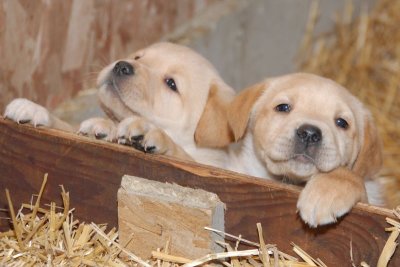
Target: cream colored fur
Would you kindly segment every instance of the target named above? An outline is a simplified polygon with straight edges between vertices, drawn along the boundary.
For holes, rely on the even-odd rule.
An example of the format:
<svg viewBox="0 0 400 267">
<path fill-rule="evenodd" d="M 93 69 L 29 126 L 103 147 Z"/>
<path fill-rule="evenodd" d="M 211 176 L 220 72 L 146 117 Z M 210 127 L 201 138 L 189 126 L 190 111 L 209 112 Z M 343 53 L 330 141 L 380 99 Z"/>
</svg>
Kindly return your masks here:
<svg viewBox="0 0 400 267">
<path fill-rule="evenodd" d="M 196 136 L 203 137 L 210 136 L 209 131 L 218 132 L 225 129 L 225 136 L 230 137 L 226 125 L 220 127 L 218 121 L 226 123 L 225 104 L 229 102 L 234 95 L 234 90 L 223 81 L 213 66 L 203 57 L 187 47 L 170 43 L 157 43 L 138 51 L 126 58 L 116 61 L 103 69 L 97 78 L 98 95 L 100 103 L 108 118 L 92 118 L 81 123 L 79 133 L 115 142 L 124 143 L 137 142 L 140 147 L 147 152 L 167 155 L 222 167 L 226 165 L 227 153 L 224 148 L 212 148 L 202 147 L 194 141 Z M 53 116 L 44 108 L 26 99 L 15 99 L 7 107 L 4 115 L 8 118 L 18 122 L 28 122 L 32 124 L 72 131 L 72 127 Z M 124 77 L 116 77 L 113 72 L 116 63 L 122 60 L 132 65 L 135 73 Z M 167 83 L 167 79 L 173 79 L 178 90 L 171 90 Z M 215 126 L 212 130 L 207 124 Z"/>
<path fill-rule="evenodd" d="M 367 201 L 366 184 L 368 191 L 368 198 L 376 204 L 382 204 L 380 185 L 374 179 L 381 166 L 381 155 L 380 144 L 372 118 L 368 110 L 352 95 L 344 88 L 330 80 L 310 74 L 298 73 L 265 80 L 241 92 L 232 103 L 228 111 L 229 122 L 238 144 L 231 146 L 229 169 L 259 177 L 298 184 L 305 184 L 297 205 L 301 218 L 311 226 L 315 226 L 335 222 L 337 218 L 348 212 L 357 201 Z M 315 147 L 308 148 L 311 152 L 297 152 L 298 141 L 297 130 L 303 125 L 311 125 L 320 129 L 322 139 Z M 335 121 L 339 119 L 344 119 L 349 124 L 346 129 L 339 127 Z M 277 111 L 280 104 L 290 105 L 288 112 Z"/>
</svg>

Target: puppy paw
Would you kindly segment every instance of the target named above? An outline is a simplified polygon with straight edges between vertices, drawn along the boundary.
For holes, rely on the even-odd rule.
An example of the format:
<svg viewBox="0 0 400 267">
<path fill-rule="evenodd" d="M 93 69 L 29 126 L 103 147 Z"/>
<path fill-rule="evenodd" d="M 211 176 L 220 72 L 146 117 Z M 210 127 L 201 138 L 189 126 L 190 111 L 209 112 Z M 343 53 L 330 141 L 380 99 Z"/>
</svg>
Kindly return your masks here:
<svg viewBox="0 0 400 267">
<path fill-rule="evenodd" d="M 42 126 L 51 127 L 51 122 L 50 115 L 47 109 L 27 99 L 23 98 L 17 98 L 12 101 L 7 105 L 4 113 L 4 117 L 6 118 L 22 124 L 29 123 L 35 126 Z"/>
<path fill-rule="evenodd" d="M 154 129 L 151 129 L 145 134 L 141 143 L 142 146 L 144 151 L 148 153 L 159 154 L 167 154 L 170 149 L 170 143 L 171 143 L 170 139 L 167 135 L 163 130 L 156 128 L 152 128 Z"/>
<path fill-rule="evenodd" d="M 119 144 L 130 145 L 135 147 L 140 150 L 143 150 L 143 147 L 141 145 L 145 134 L 151 129 L 156 128 L 146 120 L 140 117 L 133 116 L 125 119 L 120 122 L 117 127 L 117 139 Z"/>
<path fill-rule="evenodd" d="M 170 143 L 170 139 L 164 131 L 158 128 L 143 118 L 139 117 L 129 117 L 120 122 L 117 128 L 117 135 L 118 143 L 132 146 L 139 150 L 143 151 L 147 153 L 162 154 L 166 154 Z"/>
<path fill-rule="evenodd" d="M 98 118 L 91 118 L 82 122 L 79 129 L 78 134 L 86 136 L 93 137 L 97 139 L 100 139 L 111 142 L 116 141 L 116 127 L 113 121 L 109 120 L 110 119 Z"/>
<path fill-rule="evenodd" d="M 350 211 L 353 206 L 365 196 L 365 189 L 362 184 L 357 181 L 346 179 L 346 177 L 333 175 L 329 173 L 316 174 L 306 185 L 300 195 L 297 206 L 300 217 L 311 227 L 315 227 L 336 222 L 338 218 Z"/>
</svg>

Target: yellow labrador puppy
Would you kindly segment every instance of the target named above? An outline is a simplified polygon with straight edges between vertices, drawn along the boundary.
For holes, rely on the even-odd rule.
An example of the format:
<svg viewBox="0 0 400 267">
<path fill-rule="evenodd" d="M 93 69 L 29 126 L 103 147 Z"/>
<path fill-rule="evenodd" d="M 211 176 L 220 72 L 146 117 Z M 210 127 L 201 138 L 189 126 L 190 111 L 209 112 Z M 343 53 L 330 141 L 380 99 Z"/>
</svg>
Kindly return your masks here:
<svg viewBox="0 0 400 267">
<path fill-rule="evenodd" d="M 230 158 L 230 169 L 236 171 L 260 177 L 306 184 L 300 195 L 297 205 L 301 218 L 312 227 L 335 222 L 337 218 L 348 212 L 358 201 L 367 201 L 366 185 L 370 202 L 379 203 L 379 184 L 372 182 L 381 166 L 381 149 L 376 130 L 370 113 L 359 100 L 338 84 L 330 80 L 310 74 L 298 73 L 269 79 L 243 91 L 235 98 L 228 110 L 228 119 L 236 140 L 240 140 L 240 144 L 232 148 Z"/>
<path fill-rule="evenodd" d="M 103 69 L 97 78 L 98 95 L 102 108 L 110 119 L 98 118 L 92 118 L 81 123 L 79 133 L 111 141 L 130 144 L 147 152 L 174 156 L 179 158 L 195 160 L 199 162 L 224 167 L 227 155 L 226 150 L 217 148 L 203 148 L 199 146 L 204 142 L 215 147 L 221 142 L 217 139 L 229 139 L 233 137 L 227 126 L 226 111 L 225 106 L 234 97 L 234 90 L 227 85 L 220 77 L 214 67 L 203 57 L 187 47 L 170 43 L 156 43 L 131 55 L 123 60 L 116 61 Z M 15 99 L 6 108 L 4 116 L 18 122 L 28 122 L 34 125 L 41 125 L 71 131 L 72 127 L 53 116 L 44 108 L 26 99 Z"/>
</svg>

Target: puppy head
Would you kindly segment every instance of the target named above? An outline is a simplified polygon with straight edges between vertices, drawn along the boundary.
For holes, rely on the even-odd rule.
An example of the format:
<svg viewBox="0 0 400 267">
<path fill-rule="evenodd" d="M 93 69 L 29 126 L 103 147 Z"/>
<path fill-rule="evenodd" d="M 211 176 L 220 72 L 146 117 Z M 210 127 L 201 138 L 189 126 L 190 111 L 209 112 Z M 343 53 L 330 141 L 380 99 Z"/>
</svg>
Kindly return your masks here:
<svg viewBox="0 0 400 267">
<path fill-rule="evenodd" d="M 136 52 L 127 58 L 114 62 L 102 70 L 97 80 L 100 101 L 106 113 L 118 121 L 132 114 L 138 114 L 162 128 L 194 133 L 207 102 L 210 88 L 219 92 L 217 96 L 224 93 L 233 95 L 233 90 L 225 84 L 211 64 L 203 57 L 186 47 L 170 43 L 157 43 Z"/>
<path fill-rule="evenodd" d="M 370 114 L 357 99 L 345 89 L 333 81 L 309 74 L 298 73 L 271 79 L 245 91 L 234 100 L 228 114 L 234 114 L 239 105 L 246 109 L 245 114 L 235 118 L 230 117 L 230 123 L 237 139 L 244 134 L 246 127 L 253 136 L 255 149 L 266 165 L 269 172 L 274 175 L 291 179 L 295 182 L 305 182 L 313 175 L 320 172 L 328 172 L 340 166 L 347 167 L 363 177 L 371 177 L 379 170 L 381 163 L 380 143 Z M 249 95 L 258 96 L 249 101 Z M 247 100 L 251 104 L 244 104 Z"/>
</svg>

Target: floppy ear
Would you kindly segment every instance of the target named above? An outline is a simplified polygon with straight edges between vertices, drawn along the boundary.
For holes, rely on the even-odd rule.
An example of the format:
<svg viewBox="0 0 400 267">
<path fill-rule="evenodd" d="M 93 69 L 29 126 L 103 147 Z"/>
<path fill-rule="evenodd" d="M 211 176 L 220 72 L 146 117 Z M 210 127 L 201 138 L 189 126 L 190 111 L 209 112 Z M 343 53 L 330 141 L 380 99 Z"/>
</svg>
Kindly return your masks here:
<svg viewBox="0 0 400 267">
<path fill-rule="evenodd" d="M 363 140 L 361 140 L 361 144 L 360 151 L 352 168 L 355 173 L 364 178 L 373 178 L 379 171 L 382 165 L 382 154 L 381 143 L 377 129 L 368 111 L 364 116 Z"/>
<path fill-rule="evenodd" d="M 238 94 L 229 106 L 227 111 L 228 115 L 228 121 L 231 128 L 234 136 L 234 140 L 237 141 L 242 138 L 246 130 L 253 107 L 255 103 L 262 94 L 267 85 L 263 82 L 252 86 L 244 90 Z"/>
<path fill-rule="evenodd" d="M 233 89 L 225 90 L 222 88 L 227 85 L 220 85 L 213 83 L 210 88 L 208 97 L 205 108 L 199 121 L 194 135 L 195 141 L 198 146 L 213 147 L 223 147 L 229 145 L 233 140 L 233 136 L 228 124 L 227 113 L 227 106 L 233 97 L 234 93 Z"/>
</svg>

